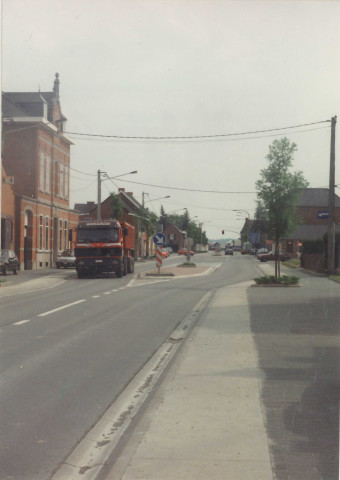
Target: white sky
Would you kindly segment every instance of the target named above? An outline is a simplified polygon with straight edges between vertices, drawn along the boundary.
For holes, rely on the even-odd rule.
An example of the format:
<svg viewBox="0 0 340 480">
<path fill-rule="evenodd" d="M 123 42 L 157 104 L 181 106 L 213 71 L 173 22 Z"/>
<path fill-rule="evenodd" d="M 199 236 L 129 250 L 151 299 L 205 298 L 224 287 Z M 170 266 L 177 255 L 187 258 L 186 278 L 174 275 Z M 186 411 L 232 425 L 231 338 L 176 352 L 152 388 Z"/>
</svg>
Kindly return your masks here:
<svg viewBox="0 0 340 480">
<path fill-rule="evenodd" d="M 60 73 L 60 93 L 62 110 L 68 121 L 64 130 L 71 132 L 128 136 L 188 136 L 226 134 L 262 130 L 328 120 L 340 111 L 340 1 L 208 1 L 25 0 L 2 0 L 2 90 L 11 91 L 51 91 L 56 71 Z M 98 169 L 114 176 L 138 169 L 138 174 L 103 183 L 102 199 L 121 186 L 132 192 L 140 202 L 144 191 L 146 200 L 172 195 L 170 199 L 147 201 L 146 205 L 158 214 L 162 203 L 167 213 L 187 207 L 191 217 L 202 223 L 210 239 L 221 238 L 221 230 L 225 229 L 225 237 L 237 237 L 247 213 L 236 214 L 235 209 L 245 210 L 253 217 L 256 196 L 255 191 L 255 183 L 265 165 L 269 146 L 276 137 L 266 133 L 264 138 L 250 139 L 256 135 L 194 141 L 128 141 L 70 136 L 77 142 L 71 149 L 71 167 L 92 176 L 71 172 L 71 204 L 97 199 L 96 173 Z M 327 187 L 329 174 L 330 123 L 282 132 L 298 145 L 293 170 L 302 170 L 311 187 Z M 234 192 L 219 194 L 182 191 L 128 183 L 122 180 L 186 189 Z M 340 181 L 336 171 L 336 183 Z"/>
</svg>

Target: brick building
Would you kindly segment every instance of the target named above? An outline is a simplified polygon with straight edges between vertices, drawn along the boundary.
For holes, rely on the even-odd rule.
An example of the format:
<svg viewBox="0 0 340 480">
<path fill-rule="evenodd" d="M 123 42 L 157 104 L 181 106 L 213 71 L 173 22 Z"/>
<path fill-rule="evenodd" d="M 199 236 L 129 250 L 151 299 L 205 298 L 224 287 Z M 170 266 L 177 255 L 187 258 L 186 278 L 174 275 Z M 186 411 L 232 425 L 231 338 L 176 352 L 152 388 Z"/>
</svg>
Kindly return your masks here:
<svg viewBox="0 0 340 480">
<path fill-rule="evenodd" d="M 70 146 L 74 143 L 62 132 L 66 119 L 61 111 L 59 93 L 59 74 L 55 75 L 53 92 L 3 92 L 2 97 L 3 133 L 2 144 L 2 160 L 6 175 L 13 178 L 13 189 L 15 197 L 14 240 L 14 248 L 20 260 L 21 268 L 32 269 L 54 266 L 59 251 L 69 247 L 68 231 L 77 225 L 79 217 L 78 213 L 69 208 Z M 2 212 L 6 212 L 8 198 L 7 194 L 2 203 Z"/>
<path fill-rule="evenodd" d="M 166 245 L 172 248 L 174 252 L 176 252 L 184 247 L 184 243 L 186 238 L 186 232 L 180 230 L 179 228 L 172 224 L 166 224 L 165 230 L 164 233 L 166 237 Z"/>
<path fill-rule="evenodd" d="M 299 222 L 296 227 L 295 231 L 288 238 L 281 240 L 281 250 L 291 253 L 293 257 L 297 258 L 299 243 L 308 240 L 321 240 L 328 231 L 328 210 L 329 192 L 328 188 L 305 188 L 302 192 L 297 204 L 297 214 L 299 218 Z M 340 198 L 335 194 L 335 208 L 334 213 L 335 231 L 340 233 Z"/>
<path fill-rule="evenodd" d="M 6 172 L 4 167 L 2 164 L 1 175 L 1 203 L 2 207 L 1 212 L 1 248 L 14 250 L 14 246 L 15 210 L 15 196 L 14 189 L 12 184 L 14 180 L 13 177 L 9 177 Z"/>
</svg>

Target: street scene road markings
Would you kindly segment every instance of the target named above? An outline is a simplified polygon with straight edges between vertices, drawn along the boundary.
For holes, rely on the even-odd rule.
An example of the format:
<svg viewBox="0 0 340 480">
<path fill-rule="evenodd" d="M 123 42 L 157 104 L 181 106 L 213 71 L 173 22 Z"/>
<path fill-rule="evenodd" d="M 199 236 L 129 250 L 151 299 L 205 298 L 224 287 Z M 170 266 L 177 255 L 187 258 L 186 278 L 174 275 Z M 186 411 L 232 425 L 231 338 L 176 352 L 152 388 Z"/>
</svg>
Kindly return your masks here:
<svg viewBox="0 0 340 480">
<path fill-rule="evenodd" d="M 94 295 L 90 298 L 100 298 L 100 295 Z"/>
<path fill-rule="evenodd" d="M 30 322 L 30 320 L 24 320 L 16 322 L 12 325 L 18 325 L 16 326 L 20 325 Z"/>
<path fill-rule="evenodd" d="M 38 316 L 42 316 L 41 317 L 49 315 L 56 312 L 70 307 L 81 303 L 86 301 L 86 299 L 82 299 L 72 303 L 65 305 L 62 306 L 57 308 L 43 313 L 38 315 Z"/>
<path fill-rule="evenodd" d="M 107 291 L 109 292 L 104 292 L 104 295 L 108 295 L 111 294 L 111 291 Z"/>
</svg>

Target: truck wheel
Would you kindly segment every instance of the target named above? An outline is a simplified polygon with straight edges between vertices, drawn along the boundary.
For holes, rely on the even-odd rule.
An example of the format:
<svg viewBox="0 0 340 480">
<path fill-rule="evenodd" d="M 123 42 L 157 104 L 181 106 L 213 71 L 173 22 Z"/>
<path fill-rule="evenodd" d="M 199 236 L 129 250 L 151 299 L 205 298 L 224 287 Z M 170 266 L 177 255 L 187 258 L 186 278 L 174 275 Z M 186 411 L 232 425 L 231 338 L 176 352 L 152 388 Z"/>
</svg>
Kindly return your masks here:
<svg viewBox="0 0 340 480">
<path fill-rule="evenodd" d="M 121 262 L 116 272 L 116 274 L 118 278 L 122 278 L 123 274 L 123 262 Z"/>
<path fill-rule="evenodd" d="M 123 262 L 123 276 L 126 276 L 127 274 L 127 259 L 128 258 L 124 257 Z"/>
<path fill-rule="evenodd" d="M 128 261 L 128 273 L 134 273 L 134 258 L 132 257 L 130 257 Z"/>
<path fill-rule="evenodd" d="M 83 272 L 79 271 L 77 271 L 77 275 L 79 279 L 84 278 L 84 276 L 85 276 Z"/>
</svg>

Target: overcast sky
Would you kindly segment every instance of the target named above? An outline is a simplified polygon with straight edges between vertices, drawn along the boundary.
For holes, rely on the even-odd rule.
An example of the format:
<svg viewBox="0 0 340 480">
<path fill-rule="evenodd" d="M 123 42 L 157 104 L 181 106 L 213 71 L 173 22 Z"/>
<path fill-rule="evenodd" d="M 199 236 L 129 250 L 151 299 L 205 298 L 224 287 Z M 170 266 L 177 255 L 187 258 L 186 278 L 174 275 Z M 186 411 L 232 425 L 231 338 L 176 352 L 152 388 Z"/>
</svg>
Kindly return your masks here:
<svg viewBox="0 0 340 480">
<path fill-rule="evenodd" d="M 267 130 L 329 120 L 340 111 L 340 1 L 200 1 L 33 0 L 2 0 L 2 90 L 10 91 L 52 91 L 56 71 L 60 74 L 60 94 L 62 111 L 68 120 L 65 131 L 111 136 L 166 137 L 209 136 Z M 133 140 L 69 135 L 75 142 L 71 152 L 71 204 L 97 200 L 96 174 L 98 169 L 113 177 L 138 169 L 137 174 L 102 183 L 102 198 L 121 187 L 132 192 L 140 202 L 145 191 L 145 205 L 158 214 L 162 203 L 167 213 L 188 208 L 190 216 L 203 224 L 209 238 L 221 238 L 221 230 L 225 229 L 225 237 L 237 237 L 248 213 L 253 216 L 256 205 L 255 183 L 267 162 L 265 158 L 274 139 L 286 136 L 298 145 L 293 170 L 301 170 L 312 187 L 328 187 L 329 178 L 330 122 L 285 131 L 203 139 L 163 140 Z M 205 193 L 204 190 L 228 193 Z M 340 182 L 337 168 L 336 183 Z M 169 195 L 168 199 L 156 200 Z"/>
</svg>

